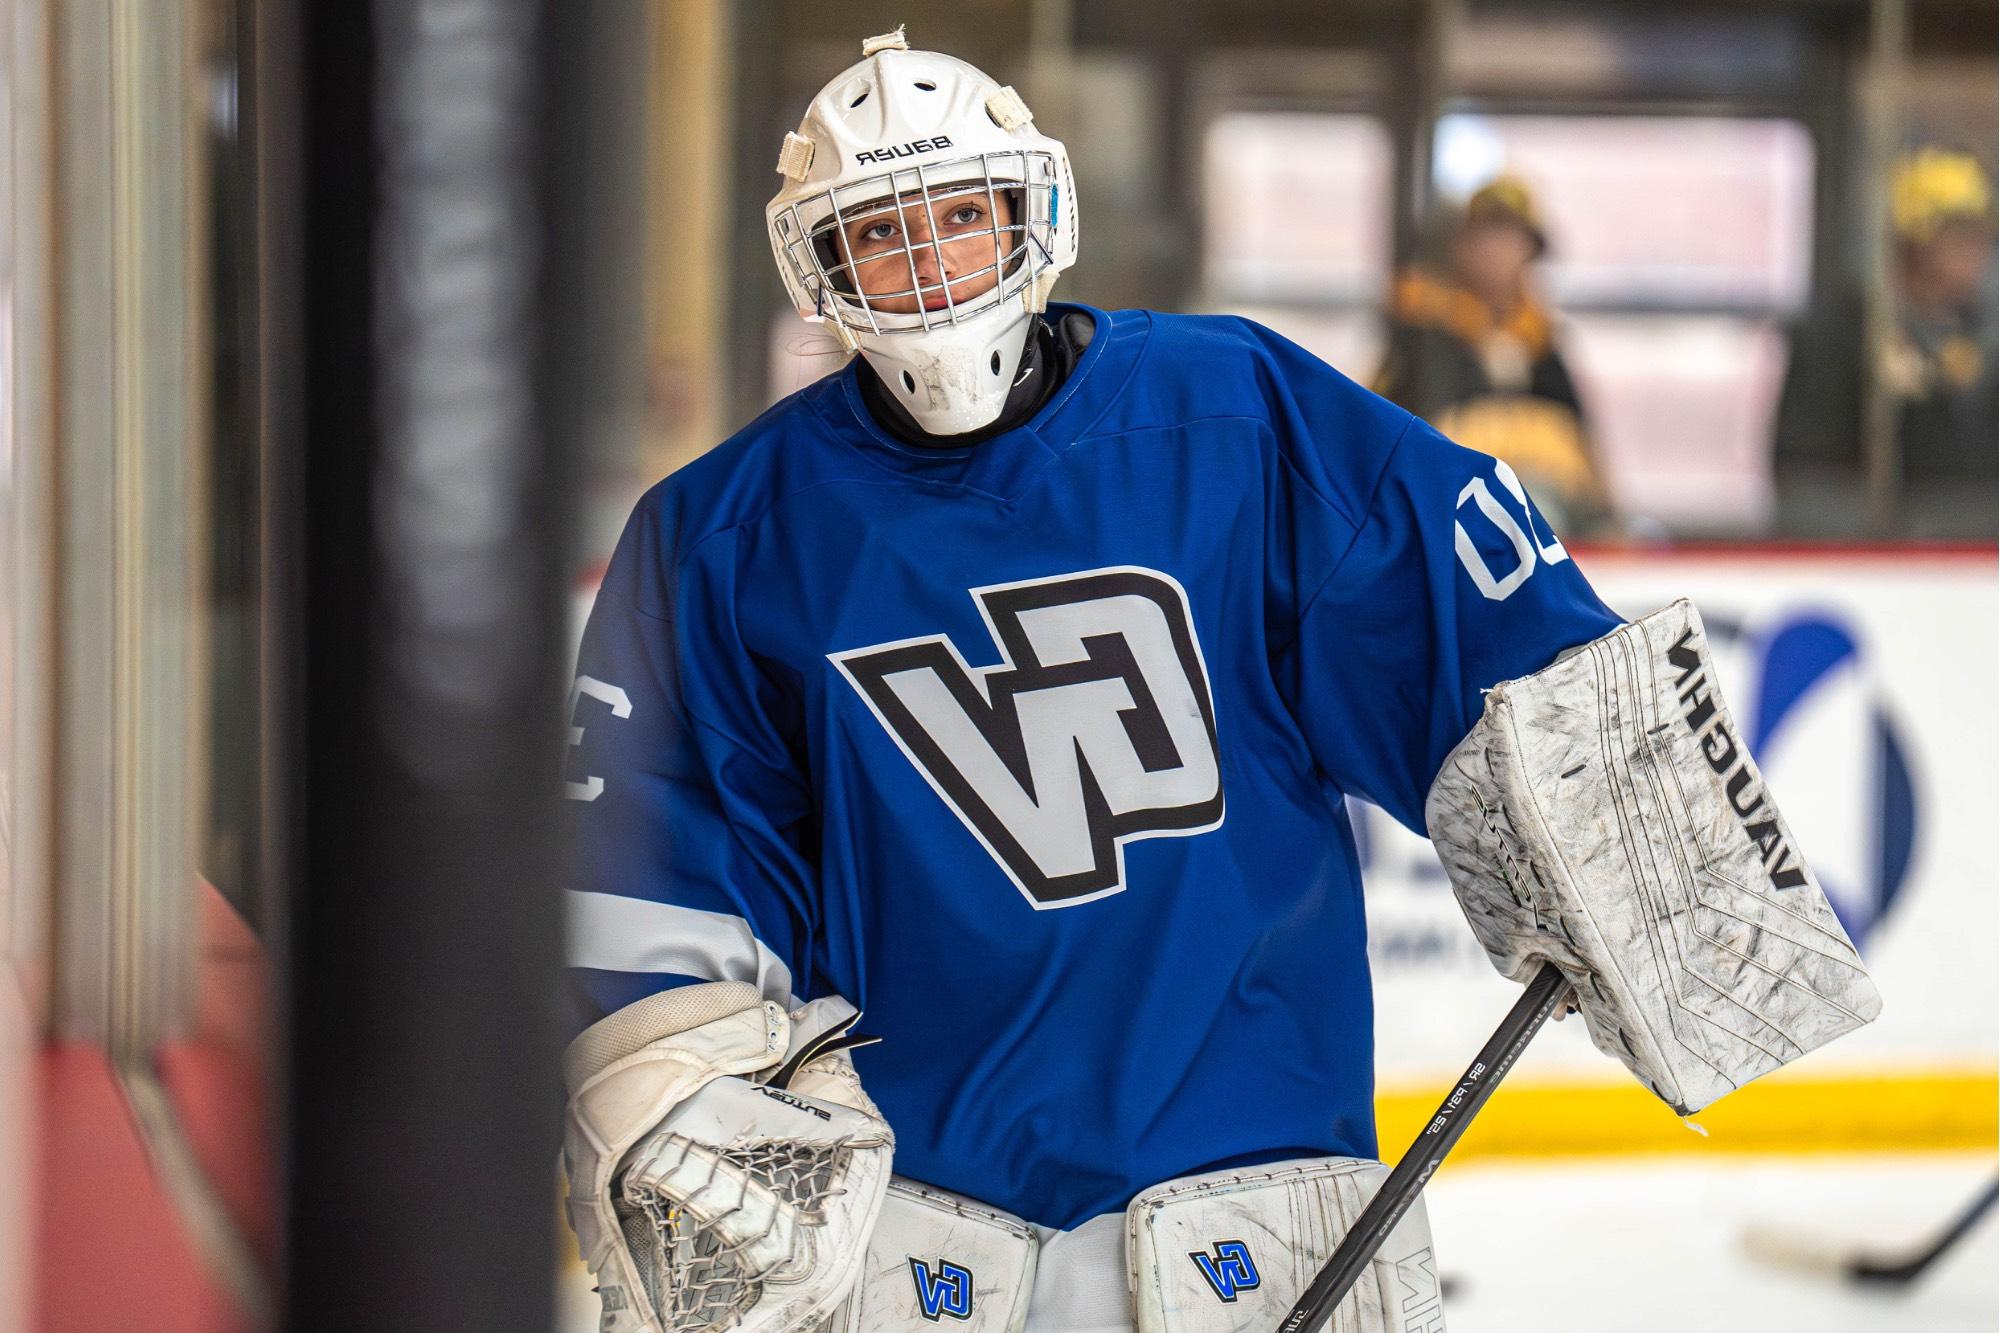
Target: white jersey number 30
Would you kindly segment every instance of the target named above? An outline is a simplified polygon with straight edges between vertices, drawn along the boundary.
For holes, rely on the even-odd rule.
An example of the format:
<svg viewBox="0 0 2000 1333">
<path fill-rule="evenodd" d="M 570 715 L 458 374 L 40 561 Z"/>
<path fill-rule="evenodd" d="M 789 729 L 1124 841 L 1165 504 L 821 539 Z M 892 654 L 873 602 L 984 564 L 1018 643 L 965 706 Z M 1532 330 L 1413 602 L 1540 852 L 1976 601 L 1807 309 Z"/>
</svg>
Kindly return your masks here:
<svg viewBox="0 0 2000 1333">
<path fill-rule="evenodd" d="M 1536 518 L 1520 480 L 1508 463 L 1495 459 L 1495 474 L 1519 511 L 1519 516 L 1492 493 L 1483 477 L 1475 476 L 1458 493 L 1454 526 L 1455 549 L 1460 562 L 1482 594 L 1490 600 L 1504 600 L 1530 578 L 1540 563 L 1555 565 L 1569 559 L 1568 553 L 1551 531 L 1545 544 L 1535 534 Z M 1499 530 L 1514 550 L 1512 567 L 1498 571 L 1490 567 L 1465 526 L 1468 500 L 1487 524 Z"/>
</svg>

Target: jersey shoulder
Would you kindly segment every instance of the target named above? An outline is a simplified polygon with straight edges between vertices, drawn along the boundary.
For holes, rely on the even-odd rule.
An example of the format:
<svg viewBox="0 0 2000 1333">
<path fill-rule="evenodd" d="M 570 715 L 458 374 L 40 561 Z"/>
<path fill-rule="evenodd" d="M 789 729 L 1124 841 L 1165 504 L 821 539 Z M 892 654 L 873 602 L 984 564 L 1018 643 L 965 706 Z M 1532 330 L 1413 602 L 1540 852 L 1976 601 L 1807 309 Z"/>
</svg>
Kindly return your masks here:
<svg viewBox="0 0 2000 1333">
<path fill-rule="evenodd" d="M 1106 312 L 1107 332 L 1114 338 L 1139 334 L 1145 344 L 1134 374 L 1134 385 L 1142 392 L 1173 384 L 1186 391 L 1186 400 L 1207 401 L 1257 414 L 1263 401 L 1254 379 L 1257 366 L 1269 356 L 1265 340 L 1278 336 L 1247 318 L 1222 314 L 1192 314 L 1136 309 Z"/>
<path fill-rule="evenodd" d="M 1267 355 L 1270 343 L 1280 337 L 1267 327 L 1245 317 L 1229 314 L 1146 311 L 1117 313 L 1121 316 L 1137 313 L 1151 320 L 1151 352 L 1165 364 L 1195 362 L 1212 364 L 1258 359 Z"/>
<path fill-rule="evenodd" d="M 689 461 L 654 485 L 640 500 L 633 515 L 671 524 L 676 534 L 674 549 L 683 555 L 716 534 L 752 522 L 799 491 L 855 472 L 849 451 L 825 447 L 841 430 L 838 405 L 842 379 L 852 371 L 845 367 L 780 400 L 717 445 Z"/>
<path fill-rule="evenodd" d="M 838 462 L 840 455 L 829 456 L 823 446 L 838 430 L 839 414 L 831 410 L 838 402 L 842 379 L 852 372 L 844 367 L 780 400 L 711 449 L 684 464 L 660 483 L 662 496 L 709 515 L 708 532 L 742 524 L 799 489 L 826 480 L 829 466 Z"/>
<path fill-rule="evenodd" d="M 1260 417 L 1287 428 L 1298 410 L 1322 416 L 1339 415 L 1348 427 L 1380 427 L 1399 433 L 1409 421 L 1409 413 L 1376 395 L 1306 349 L 1256 321 L 1236 315 L 1121 311 L 1111 316 L 1114 329 L 1124 320 L 1142 316 L 1149 324 L 1146 347 L 1134 378 L 1138 401 L 1153 408 L 1218 416 L 1235 415 Z"/>
<path fill-rule="evenodd" d="M 827 409 L 830 401 L 838 402 L 844 368 L 780 400 L 742 428 L 651 486 L 634 505 L 611 563 L 611 574 L 628 574 L 635 582 L 634 594 L 644 606 L 659 581 L 673 582 L 692 555 L 716 538 L 754 522 L 800 491 L 852 474 L 851 451 L 826 447 L 839 432 L 839 415 Z"/>
<path fill-rule="evenodd" d="M 1121 312 L 1113 320 L 1140 315 L 1150 322 L 1145 349 L 1122 397 L 1124 402 L 1093 433 L 1196 426 L 1209 421 L 1250 419 L 1263 427 L 1256 435 L 1293 474 L 1352 521 L 1366 510 L 1373 485 L 1411 426 L 1412 414 L 1367 389 L 1305 349 L 1262 324 L 1240 316 Z"/>
</svg>

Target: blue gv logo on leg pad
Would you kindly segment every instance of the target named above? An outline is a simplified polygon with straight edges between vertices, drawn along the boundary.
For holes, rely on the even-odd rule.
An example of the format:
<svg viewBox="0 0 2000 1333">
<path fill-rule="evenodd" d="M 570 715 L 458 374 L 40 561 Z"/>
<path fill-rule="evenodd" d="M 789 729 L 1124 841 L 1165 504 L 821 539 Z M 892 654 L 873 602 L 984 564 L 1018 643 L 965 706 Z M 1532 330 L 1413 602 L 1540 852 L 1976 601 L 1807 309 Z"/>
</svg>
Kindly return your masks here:
<svg viewBox="0 0 2000 1333">
<path fill-rule="evenodd" d="M 972 1275 L 968 1269 L 941 1259 L 935 1272 L 922 1260 L 912 1257 L 909 1262 L 919 1301 L 923 1318 L 934 1323 L 946 1315 L 962 1320 L 970 1317 L 972 1305 Z"/>
<path fill-rule="evenodd" d="M 1209 1284 L 1223 1302 L 1234 1302 L 1241 1292 L 1256 1289 L 1260 1284 L 1260 1278 L 1246 1244 L 1238 1240 L 1225 1240 L 1214 1244 L 1213 1254 L 1205 1252 L 1189 1252 L 1189 1257 L 1198 1267 Z"/>
</svg>

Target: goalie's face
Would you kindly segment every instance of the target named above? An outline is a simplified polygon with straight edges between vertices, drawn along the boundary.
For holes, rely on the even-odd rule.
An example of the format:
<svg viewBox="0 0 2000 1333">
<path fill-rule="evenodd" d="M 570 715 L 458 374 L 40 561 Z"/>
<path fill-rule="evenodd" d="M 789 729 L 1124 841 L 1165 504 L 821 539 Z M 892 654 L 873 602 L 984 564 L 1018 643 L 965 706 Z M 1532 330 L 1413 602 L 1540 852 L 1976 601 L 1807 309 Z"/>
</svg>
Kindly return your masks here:
<svg viewBox="0 0 2000 1333">
<path fill-rule="evenodd" d="M 984 183 L 958 191 L 932 189 L 927 200 L 921 190 L 878 201 L 845 218 L 840 229 L 841 263 L 852 265 L 853 284 L 870 308 L 882 314 L 911 314 L 962 306 L 994 289 L 1016 248 L 1013 199 L 1006 190 L 988 190 Z"/>
</svg>

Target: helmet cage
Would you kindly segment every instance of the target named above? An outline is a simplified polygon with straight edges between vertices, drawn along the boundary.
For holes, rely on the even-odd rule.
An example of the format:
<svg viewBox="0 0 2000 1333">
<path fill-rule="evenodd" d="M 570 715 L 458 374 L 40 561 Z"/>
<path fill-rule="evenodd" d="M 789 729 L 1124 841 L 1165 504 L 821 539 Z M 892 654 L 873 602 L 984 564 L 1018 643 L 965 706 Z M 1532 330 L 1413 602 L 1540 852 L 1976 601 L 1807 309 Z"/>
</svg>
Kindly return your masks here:
<svg viewBox="0 0 2000 1333">
<path fill-rule="evenodd" d="M 831 290 L 859 304 L 923 294 L 919 287 L 871 293 L 861 291 L 858 270 L 892 262 L 900 256 L 911 267 L 916 253 L 987 237 L 994 238 L 994 263 L 952 277 L 951 285 L 956 286 L 998 268 L 1012 275 L 1027 249 L 1027 226 L 1020 222 L 980 229 L 954 230 L 948 237 L 936 238 L 936 217 L 932 218 L 932 238 L 850 260 L 842 257 L 849 247 L 842 242 L 845 228 L 867 220 L 895 218 L 907 236 L 909 216 L 920 213 L 925 201 L 940 205 L 961 197 L 986 198 L 989 216 L 997 217 L 997 198 L 1008 197 L 1013 217 L 1023 217 L 1025 206 L 1022 188 L 1012 182 L 970 182 L 933 188 L 927 195 L 913 191 L 840 210 L 813 228 L 810 234 L 813 250 Z"/>
<path fill-rule="evenodd" d="M 1023 149 L 985 152 L 966 157 L 896 168 L 821 191 L 779 209 L 771 221 L 777 250 L 796 292 L 802 293 L 820 318 L 831 318 L 846 328 L 880 334 L 926 331 L 950 326 L 1011 301 L 1054 265 L 1055 240 L 1062 205 L 1059 166 L 1053 153 Z M 902 232 L 900 251 L 910 279 L 907 289 L 869 294 L 862 291 L 856 268 L 893 262 L 899 251 L 894 245 L 855 261 L 845 244 L 844 227 L 858 219 L 895 216 Z M 938 236 L 939 203 L 964 196 L 982 196 L 987 200 L 989 226 Z M 958 245 L 983 236 L 992 238 L 993 262 L 945 280 L 944 244 Z M 967 300 L 955 300 L 951 288 L 995 270 L 1000 276 L 991 289 Z M 925 290 L 917 272 L 917 250 L 930 250 L 940 282 Z M 996 196 L 1004 191 L 1014 198 L 1014 220 L 999 226 Z M 916 297 L 918 309 L 910 313 L 882 312 L 875 303 Z M 928 239 L 911 241 L 908 218 L 916 212 L 928 220 Z M 922 297 L 942 291 L 944 308 L 924 310 Z"/>
</svg>

